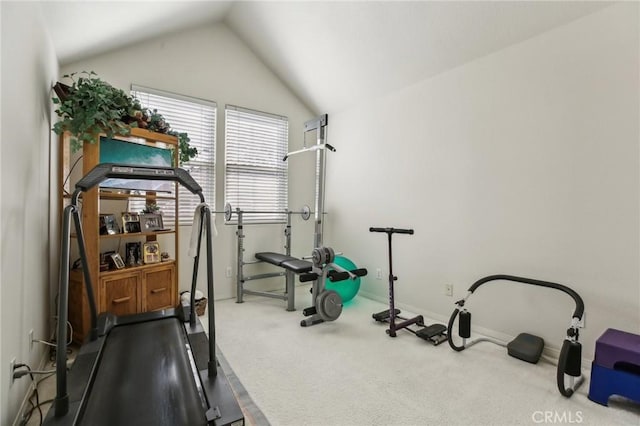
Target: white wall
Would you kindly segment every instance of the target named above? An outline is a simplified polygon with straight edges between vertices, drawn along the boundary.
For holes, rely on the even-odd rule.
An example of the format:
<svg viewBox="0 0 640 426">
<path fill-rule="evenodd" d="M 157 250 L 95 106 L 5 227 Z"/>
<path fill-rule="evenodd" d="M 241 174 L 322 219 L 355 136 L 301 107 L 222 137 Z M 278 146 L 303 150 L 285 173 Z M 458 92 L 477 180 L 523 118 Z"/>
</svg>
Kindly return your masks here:
<svg viewBox="0 0 640 426">
<path fill-rule="evenodd" d="M 489 274 L 503 273 L 559 282 L 575 289 L 586 302 L 586 326 L 582 336 L 584 355 L 592 357 L 595 339 L 608 327 L 640 332 L 639 228 L 639 55 L 638 4 L 624 2 L 427 80 L 342 112 L 331 114 L 331 142 L 340 150 L 330 158 L 327 183 L 328 237 L 340 244 L 338 248 L 371 271 L 361 291 L 384 302 L 387 295 L 386 236 L 367 232 L 370 226 L 415 228 L 415 236 L 394 235 L 394 272 L 399 278 L 395 288 L 398 301 L 414 310 L 447 321 L 454 304 L 474 281 Z M 526 331 L 541 335 L 550 346 L 560 346 L 573 311 L 573 301 L 560 292 L 497 282 L 481 288 L 469 301 L 475 325 L 511 337 Z M 454 299 L 443 295 L 444 284 L 454 284 Z M 375 268 L 382 268 L 385 280 L 375 280 Z"/>
<path fill-rule="evenodd" d="M 57 77 L 57 62 L 50 39 L 43 31 L 43 19 L 38 5 L 31 3 L 1 2 L 2 52 L 2 123 L 0 152 L 1 160 L 1 260 L 2 265 L 0 289 L 2 315 L 1 334 L 2 347 L 0 363 L 1 410 L 0 423 L 4 425 L 12 423 L 25 396 L 29 382 L 28 376 L 18 380 L 10 387 L 9 363 L 14 356 L 17 362 L 26 363 L 37 370 L 47 348 L 36 343 L 30 351 L 28 332 L 33 329 L 35 338 L 48 339 L 50 327 L 49 306 L 49 285 L 56 285 L 55 277 L 56 265 L 50 261 L 48 234 L 57 232 L 57 221 L 52 219 L 50 202 L 51 196 L 49 159 L 51 138 L 51 88 Z"/>
<path fill-rule="evenodd" d="M 256 56 L 223 24 L 212 24 L 138 44 L 106 54 L 64 66 L 61 75 L 79 71 L 94 71 L 104 80 L 127 91 L 132 83 L 180 94 L 214 101 L 218 103 L 217 128 L 217 156 L 216 193 L 215 207 L 220 211 L 224 208 L 224 127 L 224 105 L 231 104 L 287 116 L 289 120 L 289 149 L 293 150 L 301 148 L 303 123 L 314 116 Z M 235 296 L 235 279 L 225 277 L 226 266 L 232 266 L 235 278 L 236 249 L 235 226 L 223 226 L 223 218 L 220 214 L 216 220 L 219 233 L 214 242 L 216 298 L 227 298 Z M 312 158 L 298 158 L 290 160 L 290 208 L 295 209 L 304 204 L 313 206 L 314 174 Z M 267 227 L 247 226 L 245 232 L 246 261 L 252 259 L 254 251 L 282 251 L 284 243 L 283 226 L 272 225 Z M 180 227 L 181 257 L 179 267 L 179 287 L 186 290 L 191 284 L 192 259 L 186 256 L 191 227 Z M 311 221 L 294 228 L 293 253 L 300 256 L 310 253 L 313 240 L 313 227 Z M 253 283 L 256 288 L 271 284 L 277 288 L 283 288 L 282 280 L 269 283 Z M 198 288 L 206 290 L 204 269 L 201 270 Z"/>
</svg>

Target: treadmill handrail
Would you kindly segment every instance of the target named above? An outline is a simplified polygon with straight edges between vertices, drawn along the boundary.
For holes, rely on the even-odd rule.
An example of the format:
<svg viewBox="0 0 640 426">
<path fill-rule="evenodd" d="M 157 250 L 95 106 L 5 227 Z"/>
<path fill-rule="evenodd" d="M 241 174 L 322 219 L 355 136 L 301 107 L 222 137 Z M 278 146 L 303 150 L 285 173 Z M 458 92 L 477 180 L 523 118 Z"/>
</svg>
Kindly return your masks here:
<svg viewBox="0 0 640 426">
<path fill-rule="evenodd" d="M 110 163 L 103 163 L 96 166 L 78 181 L 75 186 L 80 191 L 85 192 L 109 178 L 148 180 L 153 180 L 176 181 L 184 187 L 194 194 L 200 194 L 201 201 L 204 202 L 202 195 L 202 188 L 191 176 L 186 170 L 179 168 L 152 166 L 144 166 Z"/>
</svg>

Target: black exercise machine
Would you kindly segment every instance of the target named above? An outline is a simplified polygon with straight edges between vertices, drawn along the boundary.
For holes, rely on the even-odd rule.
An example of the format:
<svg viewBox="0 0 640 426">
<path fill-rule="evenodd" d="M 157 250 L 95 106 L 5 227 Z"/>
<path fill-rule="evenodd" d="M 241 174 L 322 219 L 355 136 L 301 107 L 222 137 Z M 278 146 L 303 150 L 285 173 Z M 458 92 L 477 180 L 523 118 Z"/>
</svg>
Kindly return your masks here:
<svg viewBox="0 0 640 426">
<path fill-rule="evenodd" d="M 405 329 L 419 337 L 430 342 L 436 346 L 447 340 L 446 332 L 447 327 L 442 324 L 433 324 L 426 327 L 422 314 L 412 318 L 407 318 L 400 316 L 401 311 L 395 308 L 394 293 L 394 282 L 398 277 L 393 275 L 392 258 L 392 237 L 393 233 L 414 235 L 414 229 L 380 228 L 371 227 L 369 232 L 375 232 L 386 233 L 388 237 L 389 280 L 389 309 L 384 311 L 372 314 L 373 319 L 379 322 L 384 322 L 389 324 L 389 329 L 386 331 L 389 336 L 396 337 L 396 331 Z M 410 326 L 415 325 L 422 328 L 414 331 Z M 396 322 L 396 318 L 402 320 L 402 322 Z"/>
<path fill-rule="evenodd" d="M 327 321 L 334 321 L 339 317 L 342 311 L 343 303 L 341 296 L 334 290 L 327 290 L 325 286 L 327 278 L 332 282 L 342 281 L 348 279 L 354 280 L 367 274 L 366 268 L 361 268 L 348 271 L 333 263 L 335 259 L 335 251 L 330 247 L 316 247 L 312 253 L 312 268 L 308 271 L 300 275 L 300 281 L 303 282 L 313 281 L 311 290 L 312 296 L 312 306 L 304 309 L 303 313 L 307 318 L 303 319 L 300 324 L 303 327 L 315 325 Z"/>
<path fill-rule="evenodd" d="M 44 423 L 51 425 L 197 425 L 240 426 L 244 424 L 244 417 L 228 381 L 216 358 L 211 217 L 200 187 L 185 170 L 177 168 L 133 166 L 110 164 L 102 164 L 95 167 L 77 183 L 69 205 L 64 210 L 62 229 L 58 313 L 56 365 L 56 397 Z M 108 313 L 97 316 L 95 299 L 88 267 L 84 238 L 78 207 L 79 196 L 108 178 L 176 181 L 200 198 L 199 235 L 191 285 L 191 299 L 189 303 L 181 303 L 177 308 L 120 317 Z M 70 225 L 73 216 L 83 270 L 85 286 L 90 308 L 91 331 L 67 375 L 67 314 L 69 281 Z M 205 234 L 209 312 L 209 340 L 195 312 L 195 291 L 203 230 Z"/>
<path fill-rule="evenodd" d="M 455 302 L 456 307 L 451 316 L 447 326 L 448 341 L 451 348 L 459 352 L 481 341 L 488 341 L 506 347 L 509 355 L 530 363 L 537 363 L 542 354 L 544 347 L 544 339 L 528 333 L 520 333 L 512 342 L 506 343 L 487 337 L 481 337 L 469 342 L 465 340 L 471 337 L 471 314 L 465 307 L 466 300 L 482 285 L 489 282 L 500 281 L 516 282 L 541 287 L 552 288 L 563 292 L 572 297 L 576 305 L 569 328 L 561 349 L 557 367 L 557 386 L 560 393 L 566 397 L 570 397 L 583 381 L 581 373 L 581 345 L 578 341 L 579 337 L 579 329 L 582 325 L 582 319 L 584 311 L 584 303 L 580 296 L 573 290 L 561 284 L 509 275 L 491 275 L 476 281 L 469 289 L 465 298 Z M 459 315 L 458 334 L 463 339 L 462 346 L 454 343 L 452 330 L 455 320 Z M 569 376 L 569 387 L 565 387 L 565 375 Z"/>
<path fill-rule="evenodd" d="M 272 252 L 264 252 L 256 253 L 255 257 L 260 260 L 285 269 L 294 274 L 299 274 L 301 282 L 313 281 L 311 290 L 312 298 L 312 306 L 304 309 L 303 314 L 307 317 L 300 322 L 303 327 L 314 325 L 327 321 L 334 321 L 339 317 L 342 311 L 342 300 L 338 293 L 332 290 L 326 290 L 324 284 L 326 279 L 335 282 L 367 275 L 367 270 L 363 268 L 348 271 L 333 263 L 335 259 L 335 251 L 329 247 L 318 247 L 313 250 L 311 262 L 303 259 L 299 259 L 291 256 Z"/>
</svg>

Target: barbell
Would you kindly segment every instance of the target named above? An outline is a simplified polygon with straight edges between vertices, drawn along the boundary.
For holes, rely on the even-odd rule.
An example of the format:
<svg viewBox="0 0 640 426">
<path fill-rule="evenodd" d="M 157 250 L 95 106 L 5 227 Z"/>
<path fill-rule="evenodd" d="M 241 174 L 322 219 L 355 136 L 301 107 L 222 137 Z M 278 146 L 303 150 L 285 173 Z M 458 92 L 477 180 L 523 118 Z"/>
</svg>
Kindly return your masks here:
<svg viewBox="0 0 640 426">
<path fill-rule="evenodd" d="M 236 210 L 233 209 L 231 203 L 226 203 L 225 206 L 224 211 L 220 212 L 217 211 L 213 213 L 224 213 L 224 217 L 227 222 L 232 218 L 234 211 L 237 213 L 241 212 L 244 214 L 297 214 L 301 215 L 302 219 L 306 221 L 310 218 L 311 214 L 313 213 L 308 205 L 305 205 L 298 211 L 285 210 L 281 211 L 266 211 L 262 210 L 250 211 L 246 211 L 238 209 Z"/>
</svg>

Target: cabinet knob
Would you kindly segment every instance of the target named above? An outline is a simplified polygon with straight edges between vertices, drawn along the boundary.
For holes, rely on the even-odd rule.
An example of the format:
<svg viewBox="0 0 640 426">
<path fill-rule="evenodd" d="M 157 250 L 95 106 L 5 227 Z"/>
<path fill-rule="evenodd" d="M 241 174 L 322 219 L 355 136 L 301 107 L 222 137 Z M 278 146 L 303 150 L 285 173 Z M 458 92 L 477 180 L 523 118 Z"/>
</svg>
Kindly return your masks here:
<svg viewBox="0 0 640 426">
<path fill-rule="evenodd" d="M 166 287 L 161 287 L 163 288 L 153 289 L 152 288 L 151 293 L 154 294 L 166 291 L 167 290 Z"/>
<path fill-rule="evenodd" d="M 126 302 L 130 300 L 131 298 L 131 296 L 126 296 L 128 297 L 117 298 L 119 299 L 115 299 L 111 302 L 114 304 L 118 304 Z"/>
</svg>

